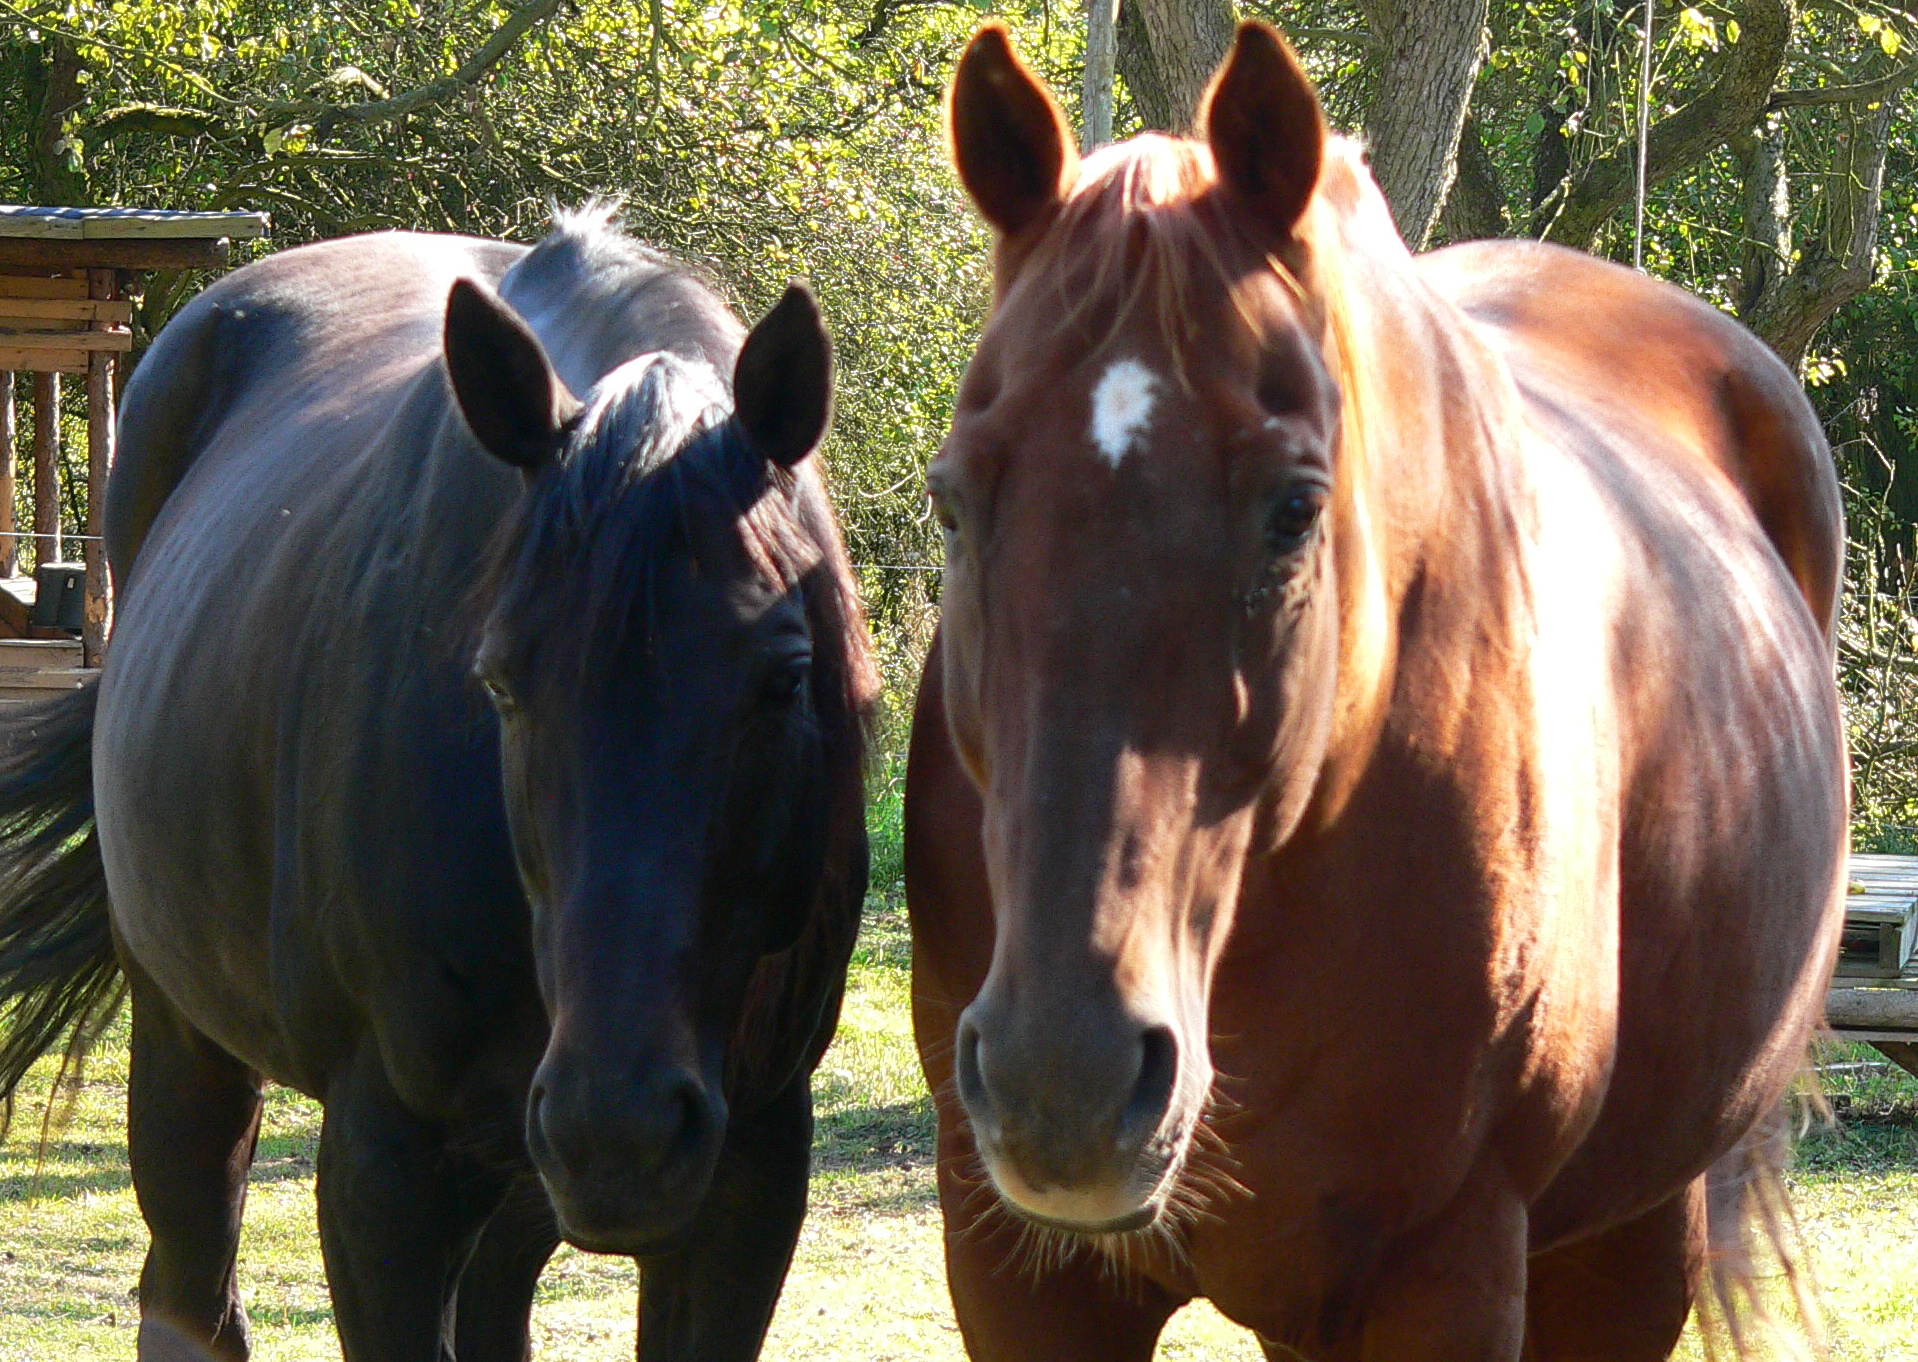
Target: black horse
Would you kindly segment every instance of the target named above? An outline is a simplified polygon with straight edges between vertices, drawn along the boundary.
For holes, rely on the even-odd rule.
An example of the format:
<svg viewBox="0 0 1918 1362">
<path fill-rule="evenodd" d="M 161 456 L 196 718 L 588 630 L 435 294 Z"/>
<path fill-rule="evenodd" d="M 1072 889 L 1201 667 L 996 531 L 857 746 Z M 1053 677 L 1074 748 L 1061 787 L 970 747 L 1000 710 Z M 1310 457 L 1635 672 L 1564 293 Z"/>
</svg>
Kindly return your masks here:
<svg viewBox="0 0 1918 1362">
<path fill-rule="evenodd" d="M 325 1103 L 318 1167 L 319 1232 L 347 1359 L 524 1358 L 532 1289 L 560 1231 L 579 1245 L 641 1259 L 641 1358 L 750 1359 L 760 1347 L 803 1216 L 811 1131 L 809 1077 L 833 1031 L 866 878 L 861 743 L 876 684 L 854 586 L 812 452 L 830 415 L 831 349 L 811 296 L 796 285 L 749 335 L 697 276 L 586 213 L 565 218 L 537 248 L 402 233 L 294 249 L 237 272 L 196 299 L 159 337 L 127 388 L 105 518 L 119 619 L 100 684 L 7 725 L 0 761 L 0 1095 L 48 1045 L 132 994 L 129 1157 L 152 1241 L 140 1282 L 142 1354 L 247 1355 L 234 1255 L 264 1079 L 295 1087 Z"/>
</svg>

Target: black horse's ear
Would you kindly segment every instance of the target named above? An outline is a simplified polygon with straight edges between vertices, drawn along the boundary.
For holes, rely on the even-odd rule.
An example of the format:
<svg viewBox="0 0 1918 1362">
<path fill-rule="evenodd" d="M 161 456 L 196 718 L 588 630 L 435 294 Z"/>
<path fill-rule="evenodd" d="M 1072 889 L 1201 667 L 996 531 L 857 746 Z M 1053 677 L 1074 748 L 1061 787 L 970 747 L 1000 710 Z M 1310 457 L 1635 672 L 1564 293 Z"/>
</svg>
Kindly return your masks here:
<svg viewBox="0 0 1918 1362">
<path fill-rule="evenodd" d="M 1064 199 L 1079 175 L 1077 150 L 1056 100 L 1014 51 L 1005 27 L 996 21 L 982 26 L 962 54 L 948 91 L 946 112 L 952 160 L 964 187 L 983 217 L 1003 235 L 1011 236 L 1044 217 Z"/>
<path fill-rule="evenodd" d="M 1291 235 L 1316 189 L 1325 150 L 1326 127 L 1316 94 L 1294 51 L 1278 31 L 1260 20 L 1242 21 L 1232 49 L 1204 99 L 1202 121 L 1220 179 L 1276 237 Z"/>
<path fill-rule="evenodd" d="M 455 280 L 448 298 L 443 341 L 446 366 L 462 414 L 478 442 L 493 455 L 529 474 L 556 458 L 567 426 L 580 410 L 580 403 L 557 376 L 538 338 L 512 308 L 481 283 L 463 278 Z"/>
<path fill-rule="evenodd" d="M 792 281 L 778 303 L 758 322 L 746 339 L 737 358 L 734 377 L 735 417 L 754 447 L 768 459 L 788 469 L 796 465 L 816 447 L 824 435 L 831 415 L 833 372 L 832 345 L 815 298 L 804 282 Z"/>
</svg>

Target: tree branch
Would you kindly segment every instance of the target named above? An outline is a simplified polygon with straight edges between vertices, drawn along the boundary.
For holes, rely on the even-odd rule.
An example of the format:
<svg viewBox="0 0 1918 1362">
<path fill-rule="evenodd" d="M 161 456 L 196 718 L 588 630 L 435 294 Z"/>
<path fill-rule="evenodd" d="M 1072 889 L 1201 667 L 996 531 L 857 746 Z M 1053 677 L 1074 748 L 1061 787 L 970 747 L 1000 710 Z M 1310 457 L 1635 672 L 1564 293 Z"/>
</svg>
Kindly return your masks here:
<svg viewBox="0 0 1918 1362">
<path fill-rule="evenodd" d="M 290 101 L 262 106 L 258 120 L 275 126 L 296 121 L 312 121 L 316 137 L 343 123 L 364 124 L 393 120 L 441 101 L 478 82 L 513 49 L 526 34 L 556 13 L 562 0 L 528 0 L 509 15 L 475 54 L 451 73 L 392 98 L 344 105 L 312 100 Z"/>
<path fill-rule="evenodd" d="M 1694 165 L 1731 138 L 1751 128 L 1764 110 L 1784 61 L 1792 24 L 1790 0 L 1744 0 L 1734 7 L 1742 31 L 1739 41 L 1725 49 L 1719 74 L 1706 91 L 1650 128 L 1647 163 L 1647 183 L 1652 186 Z M 1628 144 L 1588 165 L 1575 176 L 1541 234 L 1545 240 L 1586 248 L 1608 217 L 1633 199 L 1635 174 L 1635 147 Z"/>
<path fill-rule="evenodd" d="M 143 103 L 122 106 L 106 111 L 87 124 L 88 140 L 95 144 L 105 144 L 124 134 L 141 133 L 182 137 L 215 136 L 223 121 L 219 116 L 195 110 Z"/>
<path fill-rule="evenodd" d="M 1774 110 L 1786 108 L 1845 103 L 1874 103 L 1895 94 L 1918 77 L 1918 62 L 1913 62 L 1877 80 L 1857 84 L 1816 88 L 1778 90 L 1770 97 L 1767 107 Z"/>
</svg>

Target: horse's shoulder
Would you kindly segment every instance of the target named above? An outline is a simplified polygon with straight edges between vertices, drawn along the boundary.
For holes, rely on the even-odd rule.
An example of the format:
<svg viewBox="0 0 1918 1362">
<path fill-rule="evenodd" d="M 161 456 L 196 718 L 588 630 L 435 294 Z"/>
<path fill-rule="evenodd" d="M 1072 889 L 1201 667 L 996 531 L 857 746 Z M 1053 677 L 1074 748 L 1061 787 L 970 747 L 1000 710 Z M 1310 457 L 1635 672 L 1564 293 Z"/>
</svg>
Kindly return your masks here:
<svg viewBox="0 0 1918 1362">
<path fill-rule="evenodd" d="M 1522 390 L 1577 409 L 1595 444 L 1621 462 L 1649 456 L 1654 445 L 1709 478 L 1714 470 L 1732 483 L 1779 554 L 1821 627 L 1829 631 L 1842 564 L 1842 513 L 1835 473 L 1819 423 L 1795 376 L 1762 341 L 1726 313 L 1677 287 L 1589 255 L 1542 242 L 1468 242 L 1420 258 L 1422 277 L 1506 357 Z"/>
</svg>

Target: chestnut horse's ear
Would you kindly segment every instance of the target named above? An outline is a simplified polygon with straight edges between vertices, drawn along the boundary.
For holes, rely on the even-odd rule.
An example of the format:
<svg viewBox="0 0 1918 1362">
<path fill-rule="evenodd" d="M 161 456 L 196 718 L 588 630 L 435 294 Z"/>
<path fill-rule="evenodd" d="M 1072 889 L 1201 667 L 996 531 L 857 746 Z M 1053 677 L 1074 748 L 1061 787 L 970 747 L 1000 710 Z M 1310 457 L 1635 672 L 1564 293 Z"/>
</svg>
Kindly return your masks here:
<svg viewBox="0 0 1918 1362">
<path fill-rule="evenodd" d="M 993 21 L 979 29 L 961 56 L 948 92 L 947 117 L 952 159 L 964 187 L 985 219 L 1003 235 L 1015 235 L 1058 205 L 1077 178 L 1077 152 L 1061 111 L 1045 87 L 1016 55 L 1003 25 Z"/>
<path fill-rule="evenodd" d="M 803 281 L 792 281 L 778 303 L 752 328 L 737 358 L 734 376 L 735 418 L 754 447 L 766 458 L 788 469 L 798 464 L 820 443 L 830 422 L 833 378 L 833 350 L 817 301 Z"/>
<path fill-rule="evenodd" d="M 1304 212 L 1318 182 L 1327 136 L 1323 116 L 1313 87 L 1293 50 L 1278 30 L 1259 20 L 1246 20 L 1239 25 L 1233 48 L 1205 97 L 1202 120 L 1220 180 L 1278 236 L 1290 236 Z"/>
<path fill-rule="evenodd" d="M 514 310 L 483 284 L 462 277 L 454 282 L 448 297 L 443 340 L 446 367 L 461 411 L 473 435 L 488 452 L 530 474 L 557 458 L 566 427 L 580 411 L 580 404 L 555 373 L 540 341 Z"/>
</svg>

